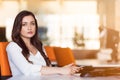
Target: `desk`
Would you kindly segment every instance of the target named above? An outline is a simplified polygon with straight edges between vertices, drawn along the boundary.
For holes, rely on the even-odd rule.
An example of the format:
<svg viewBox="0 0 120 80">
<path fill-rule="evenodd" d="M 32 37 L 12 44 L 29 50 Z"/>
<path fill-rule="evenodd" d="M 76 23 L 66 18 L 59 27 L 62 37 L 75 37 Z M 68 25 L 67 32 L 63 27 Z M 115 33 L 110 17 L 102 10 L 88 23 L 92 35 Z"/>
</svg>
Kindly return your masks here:
<svg viewBox="0 0 120 80">
<path fill-rule="evenodd" d="M 78 75 L 70 75 L 72 76 L 68 75 L 47 75 L 45 76 L 18 76 L 7 79 L 10 80 L 120 80 L 120 76 L 116 76 L 102 77 L 81 77 Z"/>
</svg>

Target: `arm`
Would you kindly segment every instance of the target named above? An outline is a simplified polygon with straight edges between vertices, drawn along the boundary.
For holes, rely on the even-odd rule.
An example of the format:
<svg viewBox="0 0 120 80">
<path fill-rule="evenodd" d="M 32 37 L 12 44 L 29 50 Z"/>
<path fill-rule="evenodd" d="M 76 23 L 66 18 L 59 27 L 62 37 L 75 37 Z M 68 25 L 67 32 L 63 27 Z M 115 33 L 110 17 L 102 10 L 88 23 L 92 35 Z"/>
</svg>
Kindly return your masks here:
<svg viewBox="0 0 120 80">
<path fill-rule="evenodd" d="M 57 74 L 55 73 L 60 74 L 68 74 L 66 75 L 70 74 L 69 75 L 77 73 L 75 72 L 80 72 L 78 71 L 82 69 L 82 67 L 78 67 L 76 66 L 72 63 L 72 64 L 67 65 L 63 67 L 42 67 L 41 69 L 41 73 L 42 75 L 49 74 Z"/>
<path fill-rule="evenodd" d="M 55 73 L 62 74 L 74 74 L 74 73 L 79 71 L 79 70 L 83 68 L 79 67 L 76 67 L 74 63 L 72 63 L 63 67 L 47 67 L 43 66 L 41 70 L 41 74 L 44 74 L 42 75 L 47 74 L 57 74 Z M 46 56 L 47 56 L 46 52 L 43 46 L 43 51 L 45 52 Z"/>
</svg>

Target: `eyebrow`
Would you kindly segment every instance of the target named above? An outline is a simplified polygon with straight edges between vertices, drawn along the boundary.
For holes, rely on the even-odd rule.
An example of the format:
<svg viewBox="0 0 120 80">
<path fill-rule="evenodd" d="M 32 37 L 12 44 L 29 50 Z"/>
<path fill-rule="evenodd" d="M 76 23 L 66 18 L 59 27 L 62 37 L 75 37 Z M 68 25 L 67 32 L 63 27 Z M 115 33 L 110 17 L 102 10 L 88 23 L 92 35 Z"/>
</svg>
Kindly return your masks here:
<svg viewBox="0 0 120 80">
<path fill-rule="evenodd" d="M 24 23 L 28 23 L 26 22 L 21 22 Z M 32 21 L 30 22 L 34 22 L 36 21 Z"/>
</svg>

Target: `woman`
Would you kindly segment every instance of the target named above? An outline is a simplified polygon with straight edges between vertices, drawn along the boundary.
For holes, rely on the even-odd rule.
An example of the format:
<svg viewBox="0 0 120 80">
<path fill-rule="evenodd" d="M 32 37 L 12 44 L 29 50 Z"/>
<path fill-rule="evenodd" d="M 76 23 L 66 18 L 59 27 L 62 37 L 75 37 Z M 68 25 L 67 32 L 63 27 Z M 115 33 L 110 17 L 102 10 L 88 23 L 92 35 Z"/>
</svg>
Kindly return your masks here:
<svg viewBox="0 0 120 80">
<path fill-rule="evenodd" d="M 75 65 L 71 64 L 67 65 L 63 67 L 51 67 L 50 62 L 47 56 L 44 51 L 43 46 L 41 42 L 38 38 L 38 26 L 37 21 L 33 13 L 29 11 L 24 11 L 26 10 L 22 11 L 16 16 L 13 27 L 12 34 L 12 39 L 13 41 L 9 43 L 6 49 L 7 52 L 10 65 L 10 66 L 12 73 L 13 76 L 20 75 L 38 75 L 55 74 L 73 74 L 77 72 L 82 68 L 80 67 L 76 67 Z"/>
</svg>

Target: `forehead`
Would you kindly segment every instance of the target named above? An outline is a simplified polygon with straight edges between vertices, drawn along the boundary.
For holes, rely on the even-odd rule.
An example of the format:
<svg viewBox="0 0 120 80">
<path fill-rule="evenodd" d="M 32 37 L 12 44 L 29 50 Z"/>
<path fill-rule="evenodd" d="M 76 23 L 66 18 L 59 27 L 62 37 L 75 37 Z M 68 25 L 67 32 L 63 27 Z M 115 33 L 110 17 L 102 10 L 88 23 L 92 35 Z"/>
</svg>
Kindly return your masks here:
<svg viewBox="0 0 120 80">
<path fill-rule="evenodd" d="M 29 15 L 24 17 L 23 16 L 22 22 L 29 22 L 34 21 L 36 20 L 32 17 L 34 16 Z"/>
</svg>

